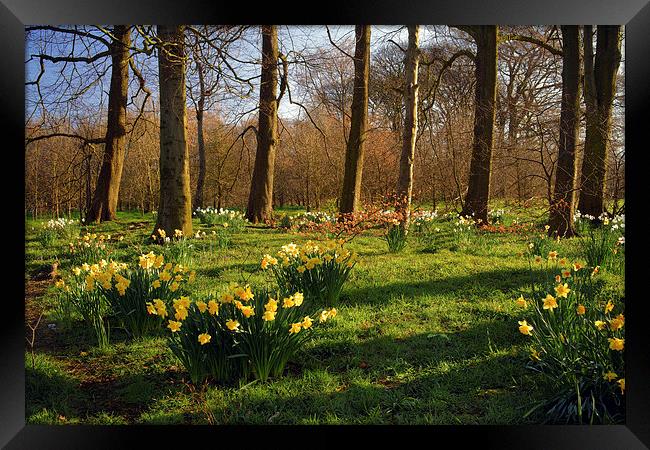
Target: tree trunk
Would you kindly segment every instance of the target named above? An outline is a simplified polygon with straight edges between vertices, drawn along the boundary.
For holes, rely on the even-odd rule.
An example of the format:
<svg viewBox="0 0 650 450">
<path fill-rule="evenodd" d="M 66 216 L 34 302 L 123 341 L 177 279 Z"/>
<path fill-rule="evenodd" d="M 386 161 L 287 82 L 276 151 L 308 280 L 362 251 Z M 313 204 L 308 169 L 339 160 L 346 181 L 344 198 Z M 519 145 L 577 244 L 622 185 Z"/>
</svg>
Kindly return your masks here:
<svg viewBox="0 0 650 450">
<path fill-rule="evenodd" d="M 175 229 L 181 230 L 185 236 L 192 236 L 192 217 L 189 164 L 189 153 L 186 138 L 186 107 L 184 46 L 184 26 L 157 25 L 158 34 L 164 48 L 158 50 L 160 104 L 160 200 L 155 230 L 163 229 L 168 236 L 173 236 Z"/>
<path fill-rule="evenodd" d="M 253 223 L 259 223 L 271 218 L 272 207 L 274 168 L 277 139 L 277 94 L 278 74 L 277 70 L 278 48 L 277 27 L 273 25 L 264 25 L 262 29 L 262 64 L 260 94 L 259 117 L 256 157 L 246 213 L 247 219 Z"/>
<path fill-rule="evenodd" d="M 405 70 L 405 82 L 403 94 L 404 98 L 405 115 L 403 131 L 402 148 L 400 163 L 400 169 L 398 181 L 398 190 L 399 207 L 402 212 L 401 226 L 405 232 L 408 232 L 409 217 L 413 186 L 413 168 L 418 120 L 417 114 L 418 108 L 418 80 L 419 54 L 419 25 L 408 27 L 409 38 L 407 51 L 404 62 Z"/>
<path fill-rule="evenodd" d="M 113 31 L 116 40 L 111 43 L 111 53 L 112 63 L 108 105 L 108 113 L 104 155 L 102 165 L 90 207 L 86 216 L 87 223 L 114 220 L 116 216 L 116 212 L 125 154 L 126 132 L 126 112 L 129 78 L 128 72 L 129 62 L 130 31 L 128 26 L 116 25 Z"/>
<path fill-rule="evenodd" d="M 585 144 L 581 178 L 581 188 L 578 208 L 584 214 L 588 214 L 596 217 L 600 216 L 604 208 L 604 193 L 608 142 L 610 130 L 611 112 L 616 86 L 616 78 L 621 56 L 621 49 L 620 26 L 599 26 L 597 28 L 597 47 L 594 65 L 592 58 L 591 26 L 585 26 L 585 85 L 586 123 Z"/>
<path fill-rule="evenodd" d="M 468 189 L 462 214 L 466 216 L 473 216 L 474 220 L 483 224 L 487 223 L 487 214 L 490 186 L 490 177 L 493 142 L 493 131 L 495 116 L 497 66 L 497 27 L 490 25 L 472 27 L 472 34 L 477 46 L 477 52 L 475 62 L 476 85 L 475 92 L 474 134 L 469 176 Z"/>
<path fill-rule="evenodd" d="M 346 149 L 345 168 L 342 193 L 340 199 L 340 213 L 345 214 L 355 214 L 360 208 L 361 187 L 363 166 L 365 133 L 367 125 L 368 89 L 370 58 L 370 41 L 371 29 L 369 25 L 356 25 L 355 30 L 356 44 L 354 58 L 354 82 L 351 115 L 350 131 Z"/>
<path fill-rule="evenodd" d="M 206 170 L 206 160 L 205 145 L 203 123 L 206 92 L 203 71 L 203 66 L 198 60 L 196 64 L 198 73 L 200 90 L 200 96 L 198 102 L 196 113 L 197 123 L 197 135 L 198 145 L 199 167 L 196 190 L 193 203 L 194 207 L 203 207 L 203 195 Z"/>
<path fill-rule="evenodd" d="M 563 56 L 561 113 L 559 135 L 559 146 L 553 200 L 550 206 L 549 235 L 569 237 L 574 235 L 573 217 L 576 162 L 576 153 L 575 149 L 578 129 L 578 123 L 580 68 L 579 33 L 579 26 L 562 26 Z"/>
</svg>

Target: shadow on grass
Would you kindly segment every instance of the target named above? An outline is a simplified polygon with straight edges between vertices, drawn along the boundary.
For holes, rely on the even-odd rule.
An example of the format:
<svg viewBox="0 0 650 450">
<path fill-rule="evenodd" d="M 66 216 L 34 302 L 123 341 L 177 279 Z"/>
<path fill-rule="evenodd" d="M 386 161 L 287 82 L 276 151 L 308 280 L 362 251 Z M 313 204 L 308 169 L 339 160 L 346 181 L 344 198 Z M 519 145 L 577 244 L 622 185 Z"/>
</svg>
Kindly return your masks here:
<svg viewBox="0 0 650 450">
<path fill-rule="evenodd" d="M 528 285 L 531 279 L 529 269 L 512 269 L 510 270 L 497 270 L 473 273 L 464 276 L 448 277 L 442 275 L 438 278 L 433 278 L 423 281 L 384 283 L 380 285 L 357 288 L 344 288 L 340 302 L 345 305 L 380 304 L 386 303 L 393 297 L 399 296 L 414 297 L 426 295 L 431 296 L 488 295 L 495 291 L 508 292 L 514 291 Z"/>
</svg>

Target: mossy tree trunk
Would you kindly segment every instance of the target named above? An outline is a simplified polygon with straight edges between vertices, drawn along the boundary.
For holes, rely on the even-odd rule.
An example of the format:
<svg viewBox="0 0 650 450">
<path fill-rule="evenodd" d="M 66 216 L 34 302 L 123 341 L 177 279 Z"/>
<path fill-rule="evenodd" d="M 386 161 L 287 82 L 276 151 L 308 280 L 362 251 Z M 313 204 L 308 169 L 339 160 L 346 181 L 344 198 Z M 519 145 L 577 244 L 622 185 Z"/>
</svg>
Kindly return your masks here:
<svg viewBox="0 0 650 450">
<path fill-rule="evenodd" d="M 160 201 L 155 231 L 159 228 L 164 230 L 168 236 L 173 236 L 175 229 L 181 230 L 185 236 L 192 236 L 192 211 L 190 186 L 189 153 L 186 138 L 186 128 L 187 124 L 186 111 L 184 33 L 184 26 L 157 25 L 158 35 L 162 42 L 162 48 L 158 48 L 160 111 Z"/>
<path fill-rule="evenodd" d="M 580 77 L 580 57 L 579 30 L 578 26 L 561 26 L 563 46 L 562 92 L 558 157 L 556 168 L 555 182 L 552 205 L 550 205 L 549 230 L 549 235 L 569 237 L 574 235 L 573 216 L 575 194 L 576 164 L 576 144 L 578 128 L 579 95 Z"/>
<path fill-rule="evenodd" d="M 360 210 L 365 135 L 367 126 L 368 108 L 368 87 L 370 63 L 370 43 L 371 29 L 369 25 L 356 25 L 355 30 L 355 36 L 356 42 L 354 58 L 354 80 L 350 128 L 349 136 L 346 150 L 344 180 L 339 206 L 340 214 L 353 214 Z"/>
<path fill-rule="evenodd" d="M 594 63 L 591 38 L 592 34 L 592 26 L 585 26 L 585 78 L 586 128 L 584 154 L 581 174 L 580 193 L 578 208 L 583 214 L 588 214 L 596 217 L 600 216 L 604 209 L 604 196 L 608 143 L 611 125 L 611 111 L 616 88 L 616 77 L 621 58 L 621 26 L 610 26 L 598 25 L 597 30 L 597 47 Z"/>
<path fill-rule="evenodd" d="M 471 216 L 478 222 L 486 225 L 490 185 L 491 164 L 493 144 L 493 132 L 495 117 L 497 65 L 497 39 L 498 31 L 497 26 L 490 25 L 465 27 L 475 40 L 477 48 L 475 60 L 475 75 L 476 81 L 475 96 L 474 133 L 467 194 L 466 195 L 462 215 Z"/>
<path fill-rule="evenodd" d="M 405 115 L 403 129 L 402 148 L 397 192 L 399 200 L 399 207 L 402 211 L 401 226 L 405 232 L 408 232 L 409 217 L 413 185 L 413 169 L 418 120 L 418 73 L 420 53 L 419 46 L 419 25 L 408 26 L 408 46 L 404 61 L 405 71 L 405 81 L 403 92 Z"/>
<path fill-rule="evenodd" d="M 129 65 L 130 27 L 122 25 L 115 25 L 113 32 L 115 39 L 111 44 L 110 50 L 112 62 L 111 75 L 108 100 L 108 112 L 104 154 L 100 172 L 90 205 L 87 210 L 86 217 L 86 223 L 94 222 L 109 221 L 116 219 L 116 213 L 125 154 L 126 136 L 126 112 L 129 78 Z"/>
<path fill-rule="evenodd" d="M 278 106 L 277 91 L 278 78 L 277 65 L 279 56 L 278 49 L 277 27 L 273 25 L 262 26 L 262 62 L 259 111 L 259 120 L 257 134 L 257 148 L 253 174 L 246 213 L 247 219 L 253 223 L 259 223 L 271 218 L 272 210 L 274 174 L 274 169 L 277 139 L 277 110 Z"/>
</svg>

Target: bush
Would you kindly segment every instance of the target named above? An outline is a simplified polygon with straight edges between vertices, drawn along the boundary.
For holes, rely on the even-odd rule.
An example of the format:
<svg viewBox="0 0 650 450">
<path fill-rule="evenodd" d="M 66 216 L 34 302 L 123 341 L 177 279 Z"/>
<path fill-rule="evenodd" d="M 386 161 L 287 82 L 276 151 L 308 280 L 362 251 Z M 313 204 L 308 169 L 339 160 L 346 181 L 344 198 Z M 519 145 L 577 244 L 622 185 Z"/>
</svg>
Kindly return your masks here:
<svg viewBox="0 0 650 450">
<path fill-rule="evenodd" d="M 187 370 L 193 383 L 199 383 L 211 376 L 221 382 L 230 382 L 247 377 L 251 372 L 256 379 L 265 381 L 270 377 L 281 376 L 289 359 L 294 356 L 311 334 L 314 324 L 323 322 L 336 315 L 336 309 L 324 310 L 316 315 L 310 314 L 301 293 L 297 292 L 280 300 L 282 294 L 263 291 L 254 294 L 249 286 L 244 287 L 234 284 L 219 294 L 217 300 L 212 298 L 205 301 L 191 302 L 188 297 L 174 301 L 175 320 L 169 319 L 168 326 L 170 333 L 168 340 L 170 348 Z"/>
<path fill-rule="evenodd" d="M 301 246 L 292 243 L 282 246 L 276 258 L 266 254 L 261 261 L 261 269 L 271 269 L 281 290 L 289 292 L 303 292 L 309 301 L 314 301 L 321 305 L 330 306 L 336 305 L 340 296 L 342 288 L 356 262 L 356 254 L 343 248 L 343 244 L 332 241 L 328 241 L 320 244 L 310 241 Z"/>
<path fill-rule="evenodd" d="M 529 413 L 541 407 L 546 409 L 547 421 L 570 423 L 601 423 L 622 422 L 624 414 L 623 396 L 625 387 L 624 352 L 624 303 L 602 297 L 595 281 L 600 269 L 584 267 L 580 262 L 569 263 L 565 258 L 558 259 L 557 252 L 551 251 L 546 260 L 531 261 L 531 298 L 520 297 L 517 302 L 524 310 L 526 318 L 519 322 L 519 331 L 531 339 L 531 360 L 528 367 L 542 374 L 548 381 L 555 395 L 551 398 L 537 404 Z"/>
</svg>

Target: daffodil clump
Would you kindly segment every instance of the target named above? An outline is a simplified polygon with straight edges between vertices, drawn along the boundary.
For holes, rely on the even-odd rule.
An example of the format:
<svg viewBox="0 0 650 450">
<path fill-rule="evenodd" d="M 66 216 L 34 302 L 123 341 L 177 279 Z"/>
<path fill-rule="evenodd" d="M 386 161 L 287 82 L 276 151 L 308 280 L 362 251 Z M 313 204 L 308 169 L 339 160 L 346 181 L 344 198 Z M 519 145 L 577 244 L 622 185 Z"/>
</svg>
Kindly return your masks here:
<svg viewBox="0 0 650 450">
<path fill-rule="evenodd" d="M 553 240 L 549 238 L 547 233 L 550 228 L 550 225 L 545 225 L 543 233 L 536 233 L 528 244 L 528 253 L 531 257 L 535 258 L 536 256 L 547 255 L 553 246 Z"/>
<path fill-rule="evenodd" d="M 601 294 L 598 279 L 600 267 L 586 267 L 582 261 L 571 261 L 562 257 L 554 250 L 543 257 L 537 255 L 530 260 L 532 294 L 518 297 L 515 302 L 521 310 L 523 318 L 517 324 L 518 331 L 530 340 L 530 367 L 547 377 L 557 395 L 537 405 L 545 407 L 551 422 L 608 423 L 621 421 L 624 413 L 625 372 L 624 367 L 624 305 L 622 300 L 614 300 Z"/>
<path fill-rule="evenodd" d="M 53 245 L 57 238 L 64 239 L 71 239 L 79 235 L 80 229 L 78 222 L 72 219 L 58 218 L 60 219 L 52 219 L 45 223 L 43 225 L 38 235 L 38 239 L 44 247 L 49 247 Z"/>
<path fill-rule="evenodd" d="M 597 220 L 593 216 L 582 215 L 578 210 L 574 217 L 577 228 L 584 237 L 581 240 L 581 249 L 583 256 L 588 264 L 594 266 L 598 265 L 607 269 L 613 272 L 623 273 L 624 269 L 625 215 L 610 216 L 606 211 L 600 215 Z"/>
<path fill-rule="evenodd" d="M 229 209 L 208 207 L 204 208 L 199 207 L 194 211 L 193 215 L 199 219 L 203 225 L 210 226 L 218 225 L 224 228 L 234 232 L 242 231 L 248 222 L 243 213 L 239 211 Z"/>
<path fill-rule="evenodd" d="M 441 231 L 440 226 L 440 219 L 437 210 L 429 211 L 414 211 L 411 217 L 411 231 L 422 246 L 429 251 L 436 251 L 438 239 Z"/>
<path fill-rule="evenodd" d="M 337 314 L 336 309 L 327 309 L 310 314 L 301 292 L 285 295 L 263 291 L 253 293 L 251 287 L 232 284 L 226 289 L 206 300 L 192 301 L 187 296 L 175 300 L 166 320 L 169 331 L 169 346 L 187 370 L 193 383 L 199 383 L 209 377 L 227 383 L 246 378 L 251 374 L 262 381 L 282 375 L 287 362 L 303 345 L 317 325 L 325 322 Z M 156 305 L 150 305 L 150 315 L 159 315 Z"/>
<path fill-rule="evenodd" d="M 168 235 L 165 230 L 159 228 L 155 230 L 151 237 L 154 242 L 163 246 L 163 251 L 167 259 L 179 264 L 189 265 L 191 263 L 194 246 L 184 234 L 182 230 L 175 229 L 173 234 Z"/>
<path fill-rule="evenodd" d="M 108 318 L 112 312 L 111 305 L 103 291 L 99 289 L 99 285 L 115 287 L 113 283 L 121 289 L 125 289 L 128 284 L 119 273 L 125 269 L 125 265 L 114 261 L 101 260 L 100 262 L 90 265 L 86 263 L 79 267 L 74 267 L 70 276 L 66 279 L 60 279 L 54 284 L 59 290 L 57 297 L 59 310 L 68 312 L 71 320 L 77 317 L 82 318 L 88 328 L 94 332 L 98 346 L 102 348 L 108 346 L 109 340 L 109 329 Z"/>
<path fill-rule="evenodd" d="M 68 253 L 73 265 L 78 265 L 84 263 L 96 263 L 104 259 L 108 259 L 110 255 L 110 249 L 108 244 L 112 240 L 123 240 L 122 235 L 118 238 L 113 238 L 109 233 L 108 235 L 93 233 L 88 233 L 81 236 L 75 241 L 68 242 Z"/>
<path fill-rule="evenodd" d="M 163 322 L 166 314 L 158 314 L 158 323 L 150 319 L 150 305 L 154 304 L 159 307 L 161 312 L 165 310 L 159 305 L 165 305 L 165 309 L 171 307 L 173 299 L 188 293 L 187 284 L 193 282 L 196 276 L 194 272 L 179 264 L 165 263 L 164 256 L 150 253 L 139 256 L 138 264 L 132 268 L 125 266 L 121 274 L 107 270 L 101 271 L 93 275 L 97 282 L 99 288 L 108 300 L 116 317 L 130 334 L 136 337 L 142 336 L 156 331 Z"/>
<path fill-rule="evenodd" d="M 261 269 L 272 271 L 280 288 L 285 290 L 303 292 L 309 300 L 321 305 L 330 306 L 336 305 L 340 296 L 342 288 L 357 260 L 357 255 L 344 247 L 343 241 L 331 241 L 317 242 L 309 241 L 302 245 L 291 243 L 285 245 L 277 252 L 275 257 L 268 254 L 264 255 L 261 261 Z"/>
</svg>

